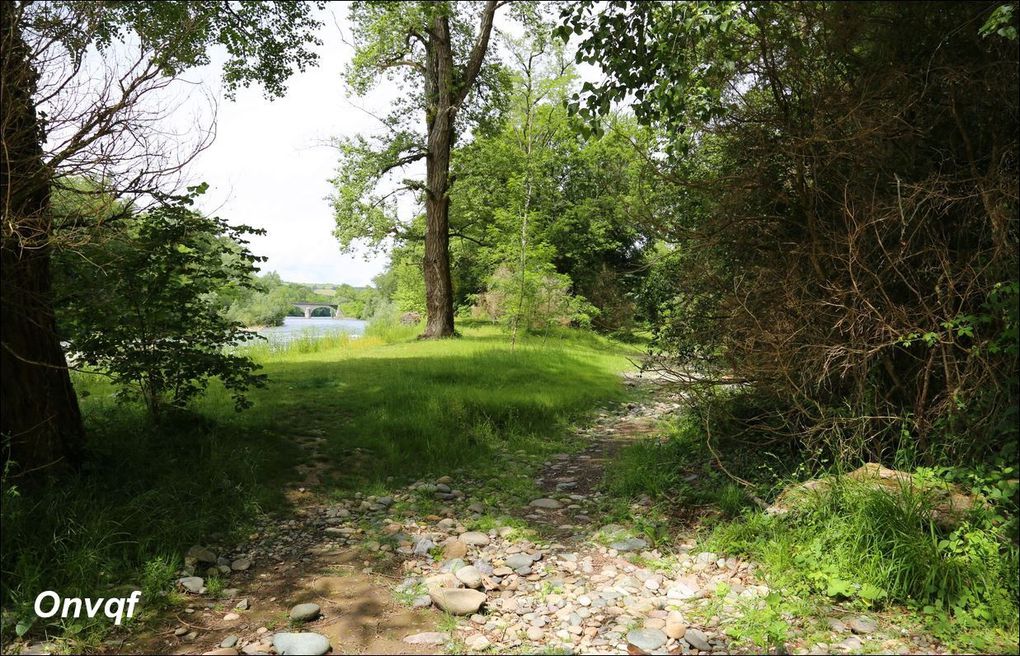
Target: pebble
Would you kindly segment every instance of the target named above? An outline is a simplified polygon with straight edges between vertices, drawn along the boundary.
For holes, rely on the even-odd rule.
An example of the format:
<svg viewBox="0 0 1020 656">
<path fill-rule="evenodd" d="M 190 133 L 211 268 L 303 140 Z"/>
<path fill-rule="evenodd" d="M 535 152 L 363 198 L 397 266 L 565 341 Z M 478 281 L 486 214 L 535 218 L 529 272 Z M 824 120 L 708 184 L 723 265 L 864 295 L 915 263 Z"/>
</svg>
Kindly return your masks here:
<svg viewBox="0 0 1020 656">
<path fill-rule="evenodd" d="M 243 571 L 248 570 L 251 566 L 251 560 L 246 558 L 241 558 L 235 560 L 230 563 L 230 568 L 235 571 Z"/>
<path fill-rule="evenodd" d="M 454 539 L 445 543 L 443 554 L 446 559 L 456 559 L 465 557 L 468 550 L 468 545 L 464 542 L 458 539 Z"/>
<path fill-rule="evenodd" d="M 642 652 L 647 653 L 655 651 L 664 645 L 667 640 L 667 635 L 660 630 L 654 628 L 633 629 L 627 633 L 627 642 L 635 647 Z"/>
<path fill-rule="evenodd" d="M 202 594 L 205 590 L 203 578 L 195 576 L 190 576 L 178 579 L 178 583 L 189 592 L 197 594 Z"/>
<path fill-rule="evenodd" d="M 684 637 L 687 627 L 682 614 L 678 611 L 671 611 L 667 616 L 665 622 L 665 632 L 668 637 L 672 639 L 679 639 Z"/>
<path fill-rule="evenodd" d="M 465 532 L 459 536 L 459 540 L 469 546 L 484 546 L 490 544 L 490 537 L 484 533 L 473 531 L 470 532 Z"/>
<path fill-rule="evenodd" d="M 531 501 L 529 505 L 537 508 L 554 510 L 564 508 L 563 504 L 559 501 L 549 498 L 539 498 Z"/>
<path fill-rule="evenodd" d="M 686 629 L 683 639 L 693 647 L 702 651 L 706 651 L 711 650 L 711 646 L 708 640 L 708 636 L 702 631 L 692 627 Z"/>
<path fill-rule="evenodd" d="M 225 648 L 232 648 L 236 646 L 238 642 L 239 637 L 235 635 L 230 635 L 222 640 L 218 647 Z"/>
<path fill-rule="evenodd" d="M 465 640 L 465 644 L 470 651 L 477 652 L 483 651 L 491 645 L 491 641 L 484 635 L 480 634 L 476 634 L 469 637 Z"/>
<path fill-rule="evenodd" d="M 291 610 L 289 616 L 292 621 L 299 622 L 305 622 L 313 620 L 319 617 L 321 610 L 319 605 L 314 603 L 302 603 L 294 606 Z"/>
<path fill-rule="evenodd" d="M 478 569 L 474 566 L 468 565 L 456 570 L 455 574 L 456 578 L 462 582 L 467 588 L 477 588 L 481 586 L 482 582 L 482 576 Z"/>
<path fill-rule="evenodd" d="M 425 632 L 407 636 L 403 638 L 403 642 L 410 644 L 433 645 L 441 645 L 446 643 L 449 638 L 449 634 L 441 632 Z"/>
<path fill-rule="evenodd" d="M 869 634 L 873 633 L 877 630 L 878 626 L 877 622 L 870 618 L 861 616 L 850 619 L 849 627 L 852 632 L 856 634 Z"/>
<path fill-rule="evenodd" d="M 273 648 L 283 656 L 319 656 L 326 653 L 332 648 L 328 638 L 320 634 L 307 632 L 309 633 L 278 633 L 273 638 Z"/>
<path fill-rule="evenodd" d="M 469 615 L 478 611 L 487 598 L 485 593 L 470 589 L 436 588 L 429 591 L 431 599 L 437 607 L 453 615 Z"/>
</svg>

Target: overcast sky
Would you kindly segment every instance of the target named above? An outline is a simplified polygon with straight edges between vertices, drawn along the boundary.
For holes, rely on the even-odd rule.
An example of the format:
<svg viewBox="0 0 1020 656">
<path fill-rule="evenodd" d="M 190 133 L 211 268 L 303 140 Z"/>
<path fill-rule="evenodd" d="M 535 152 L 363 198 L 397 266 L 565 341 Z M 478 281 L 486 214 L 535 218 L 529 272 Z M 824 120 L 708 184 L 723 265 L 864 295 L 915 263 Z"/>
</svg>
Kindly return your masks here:
<svg viewBox="0 0 1020 656">
<path fill-rule="evenodd" d="M 207 181 L 210 187 L 200 207 L 233 223 L 243 223 L 268 230 L 267 236 L 252 238 L 253 251 L 270 259 L 262 265 L 264 271 L 277 271 L 285 280 L 299 282 L 328 282 L 364 285 L 386 265 L 384 254 L 366 261 L 362 254 L 344 255 L 332 233 L 334 222 L 329 201 L 330 183 L 337 166 L 337 152 L 326 145 L 330 138 L 377 131 L 378 122 L 346 101 L 342 73 L 353 49 L 342 42 L 338 25 L 350 41 L 346 3 L 329 3 L 324 16 L 318 66 L 291 78 L 285 97 L 272 101 L 266 100 L 261 89 L 241 90 L 234 101 L 223 99 L 220 80 L 221 69 L 217 64 L 185 77 L 211 89 L 219 104 L 215 143 L 191 166 L 190 179 Z M 354 98 L 357 103 L 385 110 L 388 90 L 379 88 L 367 102 Z"/>
</svg>

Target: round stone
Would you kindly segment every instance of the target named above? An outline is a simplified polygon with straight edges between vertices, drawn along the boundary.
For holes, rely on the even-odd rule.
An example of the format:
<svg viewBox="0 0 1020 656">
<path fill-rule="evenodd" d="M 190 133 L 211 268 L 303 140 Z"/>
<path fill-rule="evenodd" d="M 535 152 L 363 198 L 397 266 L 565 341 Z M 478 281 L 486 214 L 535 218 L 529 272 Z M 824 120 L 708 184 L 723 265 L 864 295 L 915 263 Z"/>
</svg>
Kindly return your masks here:
<svg viewBox="0 0 1020 656">
<path fill-rule="evenodd" d="M 478 588 L 482 583 L 482 576 L 478 569 L 475 566 L 470 565 L 459 568 L 455 573 L 456 578 L 462 582 L 467 588 Z"/>
<path fill-rule="evenodd" d="M 283 656 L 297 656 L 301 655 L 318 656 L 325 654 L 332 648 L 327 637 L 320 634 L 307 632 L 309 633 L 277 633 L 273 639 L 273 646 L 277 652 Z"/>
<path fill-rule="evenodd" d="M 314 603 L 302 603 L 294 606 L 290 612 L 290 620 L 298 622 L 304 622 L 313 620 L 320 616 L 321 611 L 320 606 Z"/>
<path fill-rule="evenodd" d="M 474 531 L 464 533 L 459 536 L 460 541 L 470 546 L 485 546 L 489 544 L 491 539 L 485 533 Z"/>
<path fill-rule="evenodd" d="M 652 652 L 660 648 L 666 643 L 667 637 L 661 630 L 652 628 L 630 630 L 627 634 L 627 642 L 639 650 L 646 653 Z"/>
</svg>

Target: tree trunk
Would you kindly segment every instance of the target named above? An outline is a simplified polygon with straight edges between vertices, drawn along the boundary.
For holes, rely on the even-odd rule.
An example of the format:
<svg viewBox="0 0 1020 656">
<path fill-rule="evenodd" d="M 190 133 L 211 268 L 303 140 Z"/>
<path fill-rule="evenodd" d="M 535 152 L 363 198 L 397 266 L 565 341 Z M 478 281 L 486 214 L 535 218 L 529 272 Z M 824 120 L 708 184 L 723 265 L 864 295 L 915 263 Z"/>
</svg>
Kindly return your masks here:
<svg viewBox="0 0 1020 656">
<path fill-rule="evenodd" d="M 431 25 L 427 62 L 426 85 L 426 116 L 428 131 L 428 155 L 426 159 L 426 216 L 425 253 L 423 268 L 426 296 L 427 321 L 423 338 L 443 338 L 454 336 L 453 296 L 449 252 L 449 170 L 455 108 L 453 104 L 453 64 L 448 18 L 444 12 L 436 12 Z"/>
<path fill-rule="evenodd" d="M 5 1 L 0 8 L 0 39 L 2 47 L 2 88 L 0 92 L 0 119 L 3 129 L 2 186 L 3 190 L 2 289 L 0 296 L 0 352 L 2 404 L 0 419 L 5 464 L 13 460 L 19 472 L 40 472 L 49 467 L 78 463 L 85 436 L 77 400 L 56 331 L 51 294 L 51 224 L 49 191 L 50 175 L 43 162 L 43 133 L 33 100 L 37 79 L 18 25 L 19 6 Z"/>
</svg>

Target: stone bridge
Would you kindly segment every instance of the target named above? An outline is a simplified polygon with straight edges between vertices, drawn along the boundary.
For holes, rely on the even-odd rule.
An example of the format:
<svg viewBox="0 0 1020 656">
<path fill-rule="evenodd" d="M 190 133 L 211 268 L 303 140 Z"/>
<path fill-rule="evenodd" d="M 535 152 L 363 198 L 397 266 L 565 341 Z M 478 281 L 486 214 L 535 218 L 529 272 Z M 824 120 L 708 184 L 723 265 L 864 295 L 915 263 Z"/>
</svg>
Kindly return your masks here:
<svg viewBox="0 0 1020 656">
<path fill-rule="evenodd" d="M 330 316 L 333 318 L 342 318 L 337 304 L 331 304 L 316 302 L 298 302 L 294 303 L 294 307 L 303 311 L 305 318 L 311 318 L 313 310 L 322 308 L 326 308 L 330 310 Z"/>
</svg>

